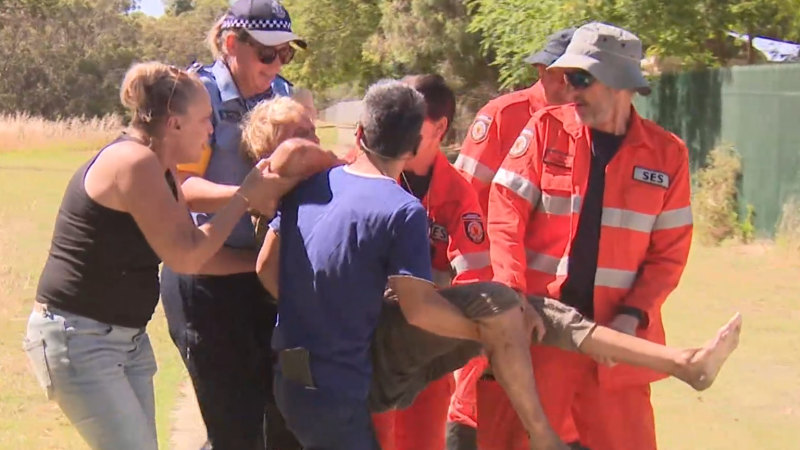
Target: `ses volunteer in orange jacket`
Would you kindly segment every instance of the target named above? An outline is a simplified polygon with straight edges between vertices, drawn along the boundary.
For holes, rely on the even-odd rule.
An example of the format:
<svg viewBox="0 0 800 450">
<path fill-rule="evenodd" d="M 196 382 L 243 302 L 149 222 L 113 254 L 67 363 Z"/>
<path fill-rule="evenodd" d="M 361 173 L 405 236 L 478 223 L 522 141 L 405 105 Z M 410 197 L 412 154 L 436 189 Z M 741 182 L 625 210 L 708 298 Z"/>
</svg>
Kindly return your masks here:
<svg viewBox="0 0 800 450">
<path fill-rule="evenodd" d="M 648 94 L 650 89 L 640 70 L 641 42 L 635 35 L 611 25 L 591 23 L 578 28 L 564 55 L 550 67 L 565 69 L 569 100 L 575 104 L 545 109 L 535 114 L 517 139 L 494 179 L 491 187 L 488 223 L 494 279 L 525 293 L 559 298 L 604 325 L 660 343 L 665 343 L 660 307 L 680 280 L 688 255 L 692 232 L 688 151 L 681 140 L 653 123 L 640 117 L 631 104 L 634 93 Z M 583 445 L 595 450 L 657 448 L 649 384 L 664 375 L 628 366 L 605 367 L 583 356 L 543 347 L 532 347 L 533 364 L 542 403 L 553 427 L 568 440 L 571 411 Z M 479 437 L 484 431 L 500 434 L 514 434 L 506 425 L 492 431 L 491 423 L 484 423 L 479 393 Z"/>
<path fill-rule="evenodd" d="M 530 88 L 503 95 L 491 101 L 479 111 L 464 141 L 458 157 L 454 165 L 477 193 L 482 211 L 486 214 L 491 182 L 507 153 L 533 114 L 546 106 L 566 103 L 566 84 L 561 70 L 545 70 L 563 54 L 576 28 L 567 28 L 549 35 L 545 47 L 527 57 L 524 61 L 537 69 L 539 81 Z M 476 403 L 476 384 L 488 366 L 488 360 L 484 357 L 477 357 L 457 372 L 455 389 L 448 415 L 447 447 L 455 449 L 476 448 L 475 433 L 478 417 Z M 498 385 L 497 394 L 502 402 L 506 395 Z"/>
<path fill-rule="evenodd" d="M 533 114 L 545 106 L 567 103 L 564 97 L 564 81 L 560 73 L 548 72 L 544 70 L 564 52 L 574 32 L 575 28 L 568 28 L 549 35 L 544 48 L 526 58 L 525 62 L 534 66 L 538 70 L 539 81 L 529 88 L 509 93 L 492 100 L 478 112 L 463 143 L 458 157 L 454 165 L 471 184 L 477 193 L 484 213 L 487 209 L 489 189 L 496 172 L 517 137 Z"/>
<path fill-rule="evenodd" d="M 440 287 L 491 280 L 491 267 L 483 214 L 476 195 L 466 180 L 454 169 L 441 151 L 440 144 L 451 124 L 455 109 L 455 96 L 442 77 L 435 75 L 409 76 L 402 80 L 421 92 L 426 102 L 426 118 L 422 127 L 422 139 L 416 156 L 407 163 L 399 183 L 420 200 L 428 213 L 430 246 L 435 284 Z M 445 445 L 445 425 L 454 383 L 453 376 L 449 375 L 429 384 L 417 397 L 411 406 L 403 410 L 394 410 L 372 415 L 376 434 L 383 450 L 443 449 Z"/>
</svg>

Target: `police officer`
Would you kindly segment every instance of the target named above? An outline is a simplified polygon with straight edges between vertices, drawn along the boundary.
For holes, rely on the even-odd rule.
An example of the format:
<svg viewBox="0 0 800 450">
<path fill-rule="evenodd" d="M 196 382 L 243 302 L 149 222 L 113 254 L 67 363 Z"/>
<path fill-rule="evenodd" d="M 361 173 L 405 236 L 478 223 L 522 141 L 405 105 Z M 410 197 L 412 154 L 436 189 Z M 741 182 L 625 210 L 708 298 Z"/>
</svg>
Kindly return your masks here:
<svg viewBox="0 0 800 450">
<path fill-rule="evenodd" d="M 162 294 L 172 337 L 179 349 L 193 382 L 202 415 L 208 431 L 208 444 L 216 449 L 299 448 L 293 436 L 286 430 L 272 400 L 270 340 L 277 312 L 254 272 L 257 249 L 250 215 L 241 218 L 225 245 L 253 257 L 253 271 L 217 276 L 193 276 L 178 274 L 165 266 L 162 275 Z M 193 67 L 204 83 L 212 103 L 214 132 L 198 163 L 179 167 L 182 177 L 182 190 L 197 225 L 207 222 L 221 206 L 231 198 L 253 164 L 240 153 L 240 121 L 258 103 L 278 95 L 291 95 L 291 84 L 279 76 L 282 66 L 292 61 L 296 48 L 306 48 L 306 43 L 293 33 L 290 15 L 277 0 L 237 0 L 211 30 L 207 40 L 216 60 L 213 65 Z"/>
</svg>

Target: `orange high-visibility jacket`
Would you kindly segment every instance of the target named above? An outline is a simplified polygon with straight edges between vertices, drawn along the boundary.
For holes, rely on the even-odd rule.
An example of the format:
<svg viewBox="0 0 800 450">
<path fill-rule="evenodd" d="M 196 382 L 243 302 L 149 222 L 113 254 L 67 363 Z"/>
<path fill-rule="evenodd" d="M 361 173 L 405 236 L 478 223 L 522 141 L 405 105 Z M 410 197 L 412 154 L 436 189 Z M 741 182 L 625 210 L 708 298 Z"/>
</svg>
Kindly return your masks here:
<svg viewBox="0 0 800 450">
<path fill-rule="evenodd" d="M 492 275 L 489 254 L 489 242 L 487 237 L 483 212 L 478 203 L 477 197 L 469 184 L 450 164 L 444 154 L 439 153 L 435 161 L 429 189 L 422 201 L 429 217 L 429 233 L 432 249 L 432 262 L 434 281 L 441 288 L 453 284 L 460 284 L 490 280 Z"/>
<path fill-rule="evenodd" d="M 486 235 L 484 215 L 478 203 L 477 195 L 469 184 L 450 164 L 445 156 L 440 153 L 435 160 L 429 188 L 422 202 L 428 213 L 434 282 L 439 287 L 491 280 L 491 266 L 489 258 L 489 243 Z M 373 417 L 377 436 L 383 449 L 404 449 L 440 448 L 444 447 L 444 434 L 408 433 L 394 431 L 394 426 L 407 427 L 422 423 L 429 429 L 444 430 L 446 419 L 440 405 L 447 405 L 451 395 L 451 389 L 443 389 L 443 385 L 438 380 L 429 386 L 416 400 L 423 399 L 421 403 L 415 401 L 408 409 L 385 412 Z"/>
<path fill-rule="evenodd" d="M 647 317 L 637 333 L 640 337 L 664 344 L 664 333 L 660 309 L 667 296 L 677 285 L 687 260 L 692 236 L 688 150 L 681 140 L 650 121 L 641 119 L 633 107 L 628 132 L 617 153 L 606 169 L 598 260 L 594 291 L 595 320 L 600 324 L 609 323 L 622 305 L 639 308 Z M 489 201 L 488 224 L 494 279 L 529 294 L 560 298 L 560 289 L 567 275 L 568 257 L 577 228 L 582 199 L 588 182 L 592 143 L 589 129 L 580 122 L 573 105 L 546 108 L 535 114 L 520 135 L 493 181 Z M 613 368 L 599 367 L 600 385 L 618 386 L 648 383 L 664 376 L 648 370 L 619 365 Z"/>
<path fill-rule="evenodd" d="M 486 212 L 491 181 L 511 146 L 530 118 L 535 112 L 547 105 L 543 86 L 538 82 L 531 87 L 504 95 L 490 101 L 478 112 L 468 134 L 464 140 L 458 157 L 454 165 L 471 184 L 477 193 L 482 210 Z"/>
</svg>

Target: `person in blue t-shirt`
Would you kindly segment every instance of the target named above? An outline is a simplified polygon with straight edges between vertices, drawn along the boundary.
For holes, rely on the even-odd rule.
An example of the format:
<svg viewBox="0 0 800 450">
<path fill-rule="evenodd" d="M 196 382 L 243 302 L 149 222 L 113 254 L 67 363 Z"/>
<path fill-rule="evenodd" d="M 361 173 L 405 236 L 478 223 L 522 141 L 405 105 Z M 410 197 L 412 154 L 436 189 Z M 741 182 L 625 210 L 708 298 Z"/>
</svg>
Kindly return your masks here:
<svg viewBox="0 0 800 450">
<path fill-rule="evenodd" d="M 305 448 L 361 450 L 377 448 L 367 404 L 372 368 L 370 346 L 381 312 L 383 294 L 388 284 L 398 294 L 403 312 L 411 323 L 438 334 L 465 339 L 478 340 L 478 326 L 437 294 L 431 279 L 431 264 L 428 245 L 426 212 L 419 201 L 395 182 L 406 160 L 414 155 L 420 140 L 420 129 L 425 116 L 424 99 L 412 88 L 397 81 L 385 81 L 372 86 L 364 98 L 365 111 L 356 134 L 362 153 L 353 164 L 334 168 L 312 177 L 283 199 L 279 218 L 273 221 L 272 228 L 280 234 L 279 317 L 273 338 L 273 348 L 279 355 L 275 376 L 276 401 L 289 426 Z"/>
</svg>

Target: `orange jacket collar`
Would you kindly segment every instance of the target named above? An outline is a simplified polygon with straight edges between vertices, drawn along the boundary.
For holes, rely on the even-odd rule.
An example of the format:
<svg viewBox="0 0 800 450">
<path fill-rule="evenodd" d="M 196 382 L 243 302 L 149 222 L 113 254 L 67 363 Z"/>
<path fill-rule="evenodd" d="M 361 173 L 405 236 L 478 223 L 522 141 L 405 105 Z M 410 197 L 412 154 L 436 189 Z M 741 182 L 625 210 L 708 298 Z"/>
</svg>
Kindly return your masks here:
<svg viewBox="0 0 800 450">
<path fill-rule="evenodd" d="M 545 93 L 544 88 L 541 81 L 537 81 L 534 85 L 527 89 L 528 98 L 529 102 L 529 109 L 531 117 L 536 111 L 548 106 Z"/>
</svg>

